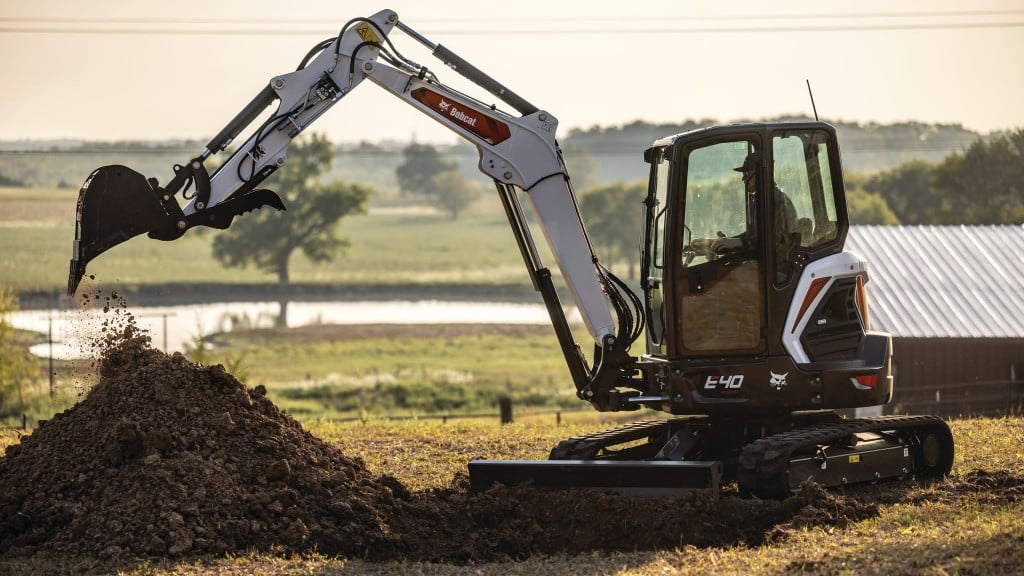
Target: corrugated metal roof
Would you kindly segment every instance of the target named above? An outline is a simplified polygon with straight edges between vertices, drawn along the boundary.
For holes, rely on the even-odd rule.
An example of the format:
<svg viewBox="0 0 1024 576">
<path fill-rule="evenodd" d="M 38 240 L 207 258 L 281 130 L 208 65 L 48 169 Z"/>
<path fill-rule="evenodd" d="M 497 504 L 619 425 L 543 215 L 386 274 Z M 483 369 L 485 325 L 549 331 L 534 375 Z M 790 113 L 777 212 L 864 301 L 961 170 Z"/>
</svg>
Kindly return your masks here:
<svg viewBox="0 0 1024 576">
<path fill-rule="evenodd" d="M 872 328 L 905 337 L 1024 337 L 1024 226 L 852 226 L 845 247 L 868 260 L 869 282 L 867 286 Z"/>
</svg>

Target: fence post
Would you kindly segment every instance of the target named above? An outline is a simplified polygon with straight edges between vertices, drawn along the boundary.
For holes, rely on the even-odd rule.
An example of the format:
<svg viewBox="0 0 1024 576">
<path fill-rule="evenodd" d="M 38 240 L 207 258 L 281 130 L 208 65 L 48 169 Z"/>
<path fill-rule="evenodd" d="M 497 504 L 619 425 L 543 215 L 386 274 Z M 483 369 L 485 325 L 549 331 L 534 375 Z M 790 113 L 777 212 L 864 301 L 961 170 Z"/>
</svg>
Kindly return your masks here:
<svg viewBox="0 0 1024 576">
<path fill-rule="evenodd" d="M 510 397 L 502 397 L 499 399 L 500 415 L 500 420 L 502 425 L 508 424 L 513 422 L 512 407 L 512 401 Z"/>
<path fill-rule="evenodd" d="M 22 425 L 21 427 L 22 431 L 27 431 L 27 417 L 23 412 L 22 417 Z"/>
</svg>

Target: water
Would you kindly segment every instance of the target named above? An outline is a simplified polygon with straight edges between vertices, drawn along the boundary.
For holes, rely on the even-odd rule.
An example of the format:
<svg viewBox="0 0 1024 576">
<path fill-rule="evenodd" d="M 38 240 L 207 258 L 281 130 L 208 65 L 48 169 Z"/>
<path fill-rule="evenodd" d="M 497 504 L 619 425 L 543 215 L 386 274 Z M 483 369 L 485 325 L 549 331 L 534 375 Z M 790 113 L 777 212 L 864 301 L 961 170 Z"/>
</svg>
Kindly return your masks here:
<svg viewBox="0 0 1024 576">
<path fill-rule="evenodd" d="M 517 324 L 548 325 L 551 320 L 542 304 L 487 302 L 404 301 L 382 302 L 288 302 L 284 326 L 293 327 L 322 324 L 356 325 L 361 324 Z M 269 328 L 278 325 L 282 305 L 276 302 L 246 302 L 158 307 L 130 307 L 126 309 L 135 318 L 137 326 L 150 334 L 153 346 L 170 353 L 183 352 L 201 336 L 241 329 Z M 9 315 L 9 322 L 16 328 L 52 335 L 52 342 L 32 346 L 32 352 L 38 356 L 59 359 L 74 359 L 88 356 L 87 343 L 96 336 L 106 315 L 100 309 L 40 310 L 15 312 Z"/>
</svg>

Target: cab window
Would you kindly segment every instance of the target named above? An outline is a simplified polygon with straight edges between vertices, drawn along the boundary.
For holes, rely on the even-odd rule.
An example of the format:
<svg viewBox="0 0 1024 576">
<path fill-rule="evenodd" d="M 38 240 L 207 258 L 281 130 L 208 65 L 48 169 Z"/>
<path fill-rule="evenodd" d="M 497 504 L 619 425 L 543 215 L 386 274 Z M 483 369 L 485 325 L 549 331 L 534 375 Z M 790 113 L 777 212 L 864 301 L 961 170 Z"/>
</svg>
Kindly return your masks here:
<svg viewBox="0 0 1024 576">
<path fill-rule="evenodd" d="M 790 278 L 793 268 L 795 254 L 799 249 L 809 250 L 835 241 L 838 234 L 838 219 L 836 209 L 836 192 L 833 187 L 828 134 L 822 131 L 787 132 L 774 137 L 772 143 L 774 185 L 772 191 L 774 197 L 773 240 L 775 244 L 776 282 L 784 283 Z"/>
</svg>

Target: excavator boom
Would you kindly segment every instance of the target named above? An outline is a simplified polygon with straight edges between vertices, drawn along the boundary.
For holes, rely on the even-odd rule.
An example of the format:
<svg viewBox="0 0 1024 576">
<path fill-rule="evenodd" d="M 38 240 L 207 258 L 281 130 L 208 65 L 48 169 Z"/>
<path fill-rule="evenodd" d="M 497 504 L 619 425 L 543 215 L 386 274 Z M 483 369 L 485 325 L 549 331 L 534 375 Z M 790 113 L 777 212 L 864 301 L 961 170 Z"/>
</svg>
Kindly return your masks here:
<svg viewBox="0 0 1024 576">
<path fill-rule="evenodd" d="M 619 409 L 616 387 L 630 378 L 628 347 L 641 335 L 643 311 L 639 300 L 596 259 L 556 140 L 557 118 L 530 103 L 444 46 L 433 43 L 399 20 L 396 12 L 384 10 L 368 18 L 355 18 L 345 25 L 337 37 L 318 43 L 294 71 L 274 77 L 193 159 L 174 167 L 174 177 L 165 185 L 123 166 L 107 166 L 94 171 L 79 194 L 76 232 L 67 289 L 73 295 L 92 260 L 110 248 L 145 232 L 151 239 L 174 240 L 196 225 L 227 229 L 235 217 L 266 206 L 286 209 L 277 193 L 257 187 L 287 162 L 287 149 L 292 140 L 365 80 L 385 90 L 477 146 L 480 171 L 493 179 L 535 287 L 542 294 L 579 395 L 601 410 Z M 543 262 L 519 197 L 526 197 L 560 272 L 594 342 L 594 363 L 589 365 L 572 334 L 554 286 L 552 273 Z M 430 69 L 403 57 L 389 36 L 396 27 L 427 48 L 442 62 L 520 114 L 511 113 L 444 85 Z M 249 128 L 251 133 L 212 175 L 204 163 Z M 257 124 L 257 119 L 276 103 L 268 118 Z M 181 208 L 176 195 L 189 199 Z"/>
</svg>

